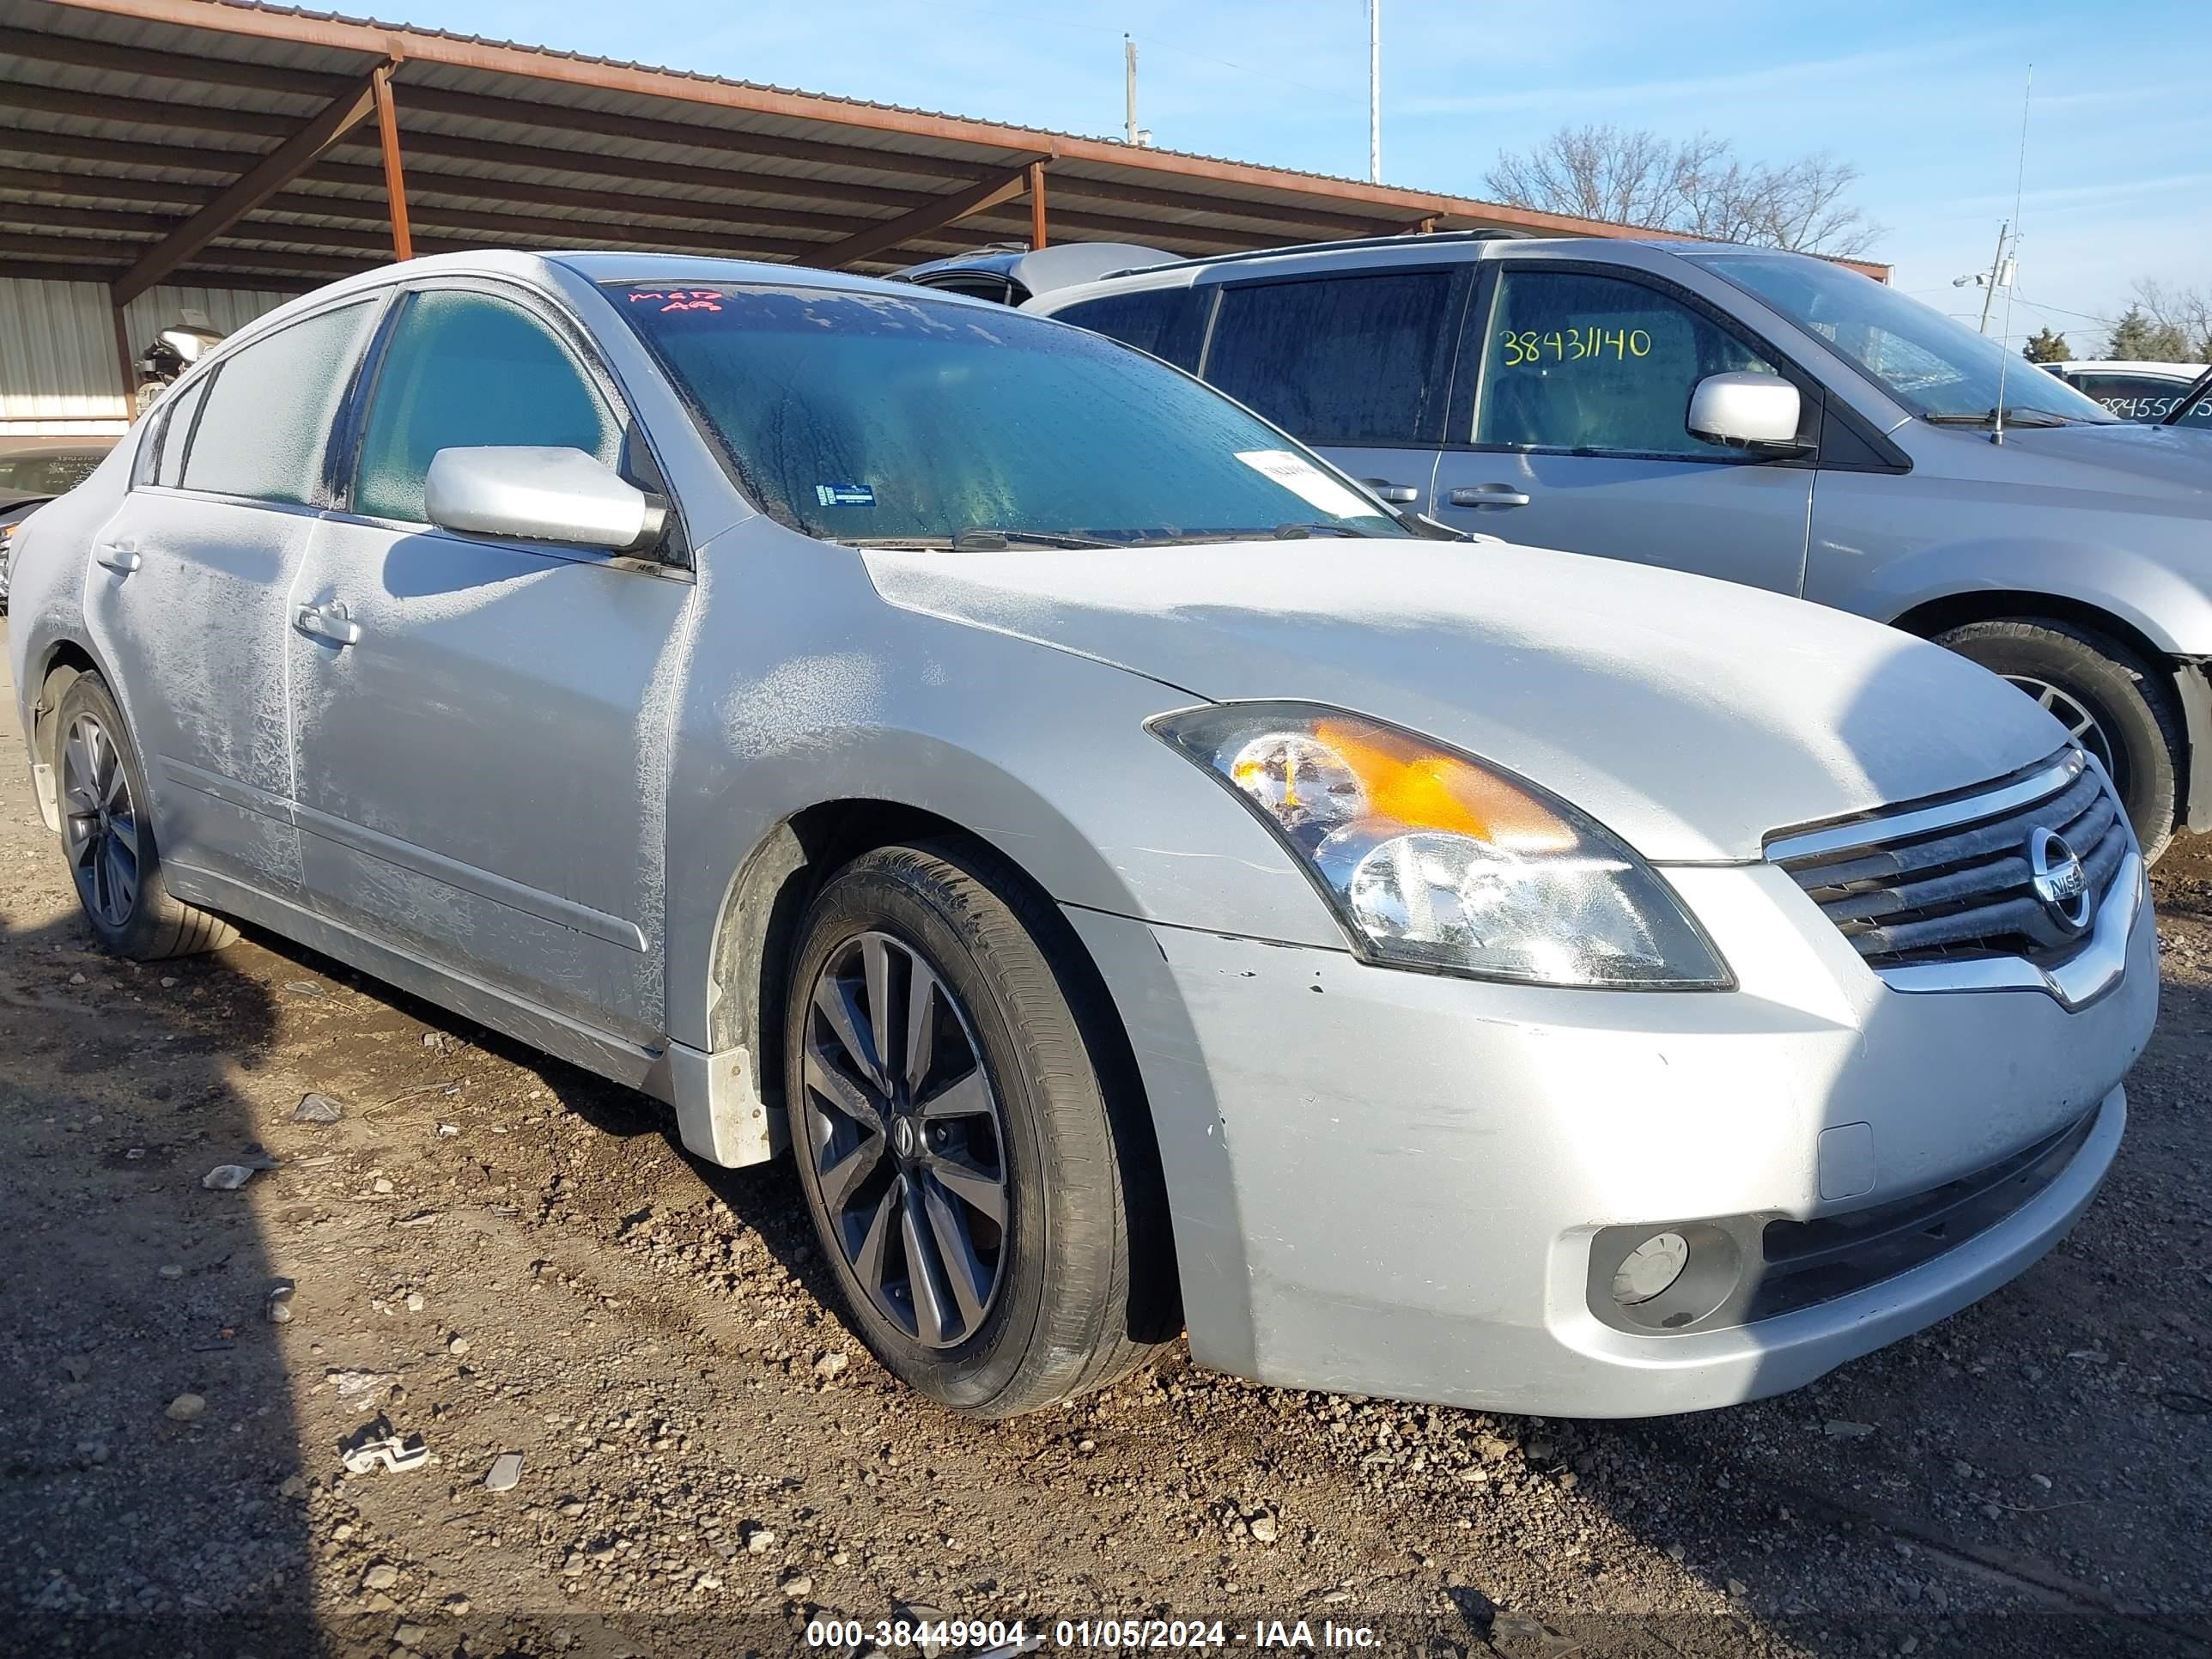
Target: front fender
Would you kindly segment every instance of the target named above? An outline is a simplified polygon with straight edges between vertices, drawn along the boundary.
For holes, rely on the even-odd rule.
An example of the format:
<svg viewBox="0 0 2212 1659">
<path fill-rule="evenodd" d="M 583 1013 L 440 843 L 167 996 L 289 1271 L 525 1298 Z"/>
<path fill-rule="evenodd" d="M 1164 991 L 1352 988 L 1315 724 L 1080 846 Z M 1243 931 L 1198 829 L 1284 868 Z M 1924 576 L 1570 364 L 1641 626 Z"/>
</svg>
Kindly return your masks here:
<svg viewBox="0 0 2212 1659">
<path fill-rule="evenodd" d="M 1833 582 L 1832 592 L 1817 592 L 1809 581 L 1806 597 L 1889 623 L 1933 602 L 1981 592 L 2045 594 L 2099 610 L 2124 622 L 2170 658 L 2212 654 L 2212 597 L 2203 584 L 2174 565 L 2124 545 L 2052 538 L 1978 537 L 1917 548 L 1881 564 L 1850 586 Z"/>
<path fill-rule="evenodd" d="M 1197 700 L 1127 672 L 1028 641 L 909 613 L 889 612 L 897 647 L 787 657 L 758 682 L 708 694 L 708 676 L 689 700 L 670 791 L 667 915 L 669 1035 L 681 1043 L 706 1046 L 715 939 L 732 885 L 749 859 L 799 813 L 829 801 L 870 801 L 915 809 L 949 821 L 996 848 L 1060 903 L 1172 925 L 1340 950 L 1342 932 L 1274 839 L 1211 779 L 1144 729 L 1147 718 Z"/>
</svg>

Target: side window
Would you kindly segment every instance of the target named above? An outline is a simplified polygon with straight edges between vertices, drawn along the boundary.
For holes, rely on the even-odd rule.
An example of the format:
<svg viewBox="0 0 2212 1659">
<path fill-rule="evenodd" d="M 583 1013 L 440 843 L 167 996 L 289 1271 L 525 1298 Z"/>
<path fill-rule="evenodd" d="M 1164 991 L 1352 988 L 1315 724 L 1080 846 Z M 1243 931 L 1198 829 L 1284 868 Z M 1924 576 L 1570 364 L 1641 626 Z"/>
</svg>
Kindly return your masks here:
<svg viewBox="0 0 2212 1659">
<path fill-rule="evenodd" d="M 161 417 L 151 480 L 156 484 L 173 487 L 179 484 L 193 425 L 213 378 L 204 374 L 182 393 L 171 399 Z"/>
<path fill-rule="evenodd" d="M 477 292 L 433 289 L 410 296 L 384 354 L 363 434 L 352 506 L 365 515 L 415 523 L 426 522 L 424 484 L 430 462 L 441 448 L 465 447 L 542 446 L 580 448 L 611 465 L 618 464 L 623 434 L 617 422 L 571 353 L 545 325 L 516 304 Z"/>
<path fill-rule="evenodd" d="M 374 301 L 362 301 L 317 315 L 247 345 L 220 362 L 199 405 L 179 477 L 186 489 L 277 502 L 310 504 L 319 493 L 330 430 L 378 308 Z"/>
<path fill-rule="evenodd" d="M 1205 292 L 1187 286 L 1107 295 L 1071 306 L 1053 313 L 1055 319 L 1096 331 L 1188 370 L 1194 370 L 1202 343 Z"/>
<path fill-rule="evenodd" d="M 1604 276 L 1537 269 L 1504 270 L 1484 349 L 1474 439 L 1478 444 L 1706 460 L 1741 459 L 1743 452 L 1692 437 L 1685 424 L 1692 389 L 1707 375 L 1735 371 L 1777 372 L 1773 365 L 1702 313 L 1656 289 Z"/>
<path fill-rule="evenodd" d="M 1450 269 L 1428 269 L 1231 287 L 1222 290 L 1206 359 L 1205 379 L 1302 440 L 1317 443 L 1432 444 L 1441 441 L 1448 370 L 1448 313 L 1455 284 Z"/>
<path fill-rule="evenodd" d="M 2164 377 L 2086 372 L 2073 377 L 2077 389 L 2102 405 L 2109 413 L 2128 421 L 2151 424 L 2163 419 L 2189 387 L 2185 380 Z"/>
</svg>

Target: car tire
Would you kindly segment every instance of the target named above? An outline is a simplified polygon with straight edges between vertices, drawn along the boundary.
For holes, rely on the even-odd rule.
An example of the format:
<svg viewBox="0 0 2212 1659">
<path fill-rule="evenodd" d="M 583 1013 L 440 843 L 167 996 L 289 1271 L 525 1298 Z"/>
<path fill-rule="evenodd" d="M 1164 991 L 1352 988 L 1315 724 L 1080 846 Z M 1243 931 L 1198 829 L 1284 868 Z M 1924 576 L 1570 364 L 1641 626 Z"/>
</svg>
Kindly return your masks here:
<svg viewBox="0 0 2212 1659">
<path fill-rule="evenodd" d="M 2181 720 L 2170 690 L 2148 664 L 2118 641 L 2067 622 L 2033 617 L 1979 622 L 1937 635 L 1935 641 L 2008 679 L 2046 705 L 2106 764 L 2148 864 L 2161 855 L 2173 836 L 2184 768 Z"/>
<path fill-rule="evenodd" d="M 1103 991 L 1063 967 L 1068 945 L 1052 946 L 1058 912 L 997 860 L 963 847 L 927 842 L 871 850 L 832 875 L 815 897 L 796 934 L 785 1030 L 786 1100 L 800 1185 L 855 1333 L 888 1370 L 930 1399 L 972 1418 L 997 1419 L 1038 1409 L 1108 1384 L 1146 1361 L 1181 1326 L 1159 1316 L 1174 1303 L 1171 1258 L 1148 1139 L 1128 1133 L 1129 1102 L 1109 1083 L 1121 1074 L 1101 1024 Z"/>
<path fill-rule="evenodd" d="M 173 898 L 167 891 L 150 816 L 145 778 L 120 710 L 99 674 L 85 673 L 70 681 L 58 702 L 54 757 L 63 850 L 83 910 L 95 936 L 105 949 L 134 961 L 155 961 L 218 949 L 236 939 L 236 930 L 222 918 Z"/>
</svg>

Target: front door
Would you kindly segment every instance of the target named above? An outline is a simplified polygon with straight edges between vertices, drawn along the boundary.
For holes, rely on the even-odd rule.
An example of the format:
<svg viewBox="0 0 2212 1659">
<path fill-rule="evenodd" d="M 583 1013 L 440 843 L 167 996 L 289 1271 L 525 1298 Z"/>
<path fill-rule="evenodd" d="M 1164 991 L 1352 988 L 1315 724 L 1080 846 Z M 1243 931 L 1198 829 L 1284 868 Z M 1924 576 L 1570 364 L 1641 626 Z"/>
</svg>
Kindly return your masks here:
<svg viewBox="0 0 2212 1659">
<path fill-rule="evenodd" d="M 1480 362 L 1470 417 L 1465 397 L 1455 402 L 1466 441 L 1447 447 L 1437 466 L 1435 514 L 1449 524 L 1520 543 L 1661 565 L 1794 594 L 1802 587 L 1815 471 L 1805 461 L 1764 459 L 1692 436 L 1685 424 L 1692 389 L 1705 376 L 1729 371 L 1781 372 L 1737 332 L 1677 294 L 1626 276 L 1510 260 L 1502 265 L 1483 335 L 1462 348 L 1462 362 Z"/>
<path fill-rule="evenodd" d="M 577 447 L 617 465 L 626 424 L 611 386 L 580 356 L 556 319 L 516 295 L 478 286 L 453 284 L 408 295 L 376 366 L 355 471 L 341 509 L 325 520 L 302 572 L 288 647 L 304 868 L 312 902 L 341 924 L 592 1029 L 648 1044 L 662 1031 L 663 780 L 654 772 L 670 705 L 653 691 L 678 671 L 684 614 L 696 591 L 685 570 L 571 549 L 450 532 L 427 523 L 423 483 L 431 458 L 445 447 L 543 445 Z"/>
<path fill-rule="evenodd" d="M 292 900 L 299 896 L 301 854 L 290 818 L 291 762 L 286 735 L 284 665 L 288 594 L 317 527 L 330 430 L 380 303 L 368 299 L 313 314 L 228 354 L 159 409 L 139 480 L 98 536 L 86 594 L 88 627 L 112 676 L 143 757 L 164 862 L 179 891 L 221 905 L 222 893 L 194 879 L 201 872 Z"/>
<path fill-rule="evenodd" d="M 1202 365 L 1201 377 L 1323 454 L 1395 504 L 1420 510 L 1428 501 L 1449 387 L 1454 343 L 1473 268 L 1463 263 L 1416 267 L 1347 270 L 1314 276 L 1229 283 L 1221 291 Z"/>
</svg>

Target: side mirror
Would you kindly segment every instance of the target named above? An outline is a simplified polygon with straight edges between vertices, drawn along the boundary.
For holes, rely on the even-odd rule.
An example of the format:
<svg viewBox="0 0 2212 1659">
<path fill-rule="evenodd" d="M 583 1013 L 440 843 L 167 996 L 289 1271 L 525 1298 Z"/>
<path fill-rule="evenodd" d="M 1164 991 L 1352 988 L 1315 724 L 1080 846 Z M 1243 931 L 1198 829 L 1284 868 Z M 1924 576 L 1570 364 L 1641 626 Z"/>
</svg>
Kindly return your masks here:
<svg viewBox="0 0 2212 1659">
<path fill-rule="evenodd" d="M 1797 450 L 1802 399 L 1796 386 L 1778 376 L 1753 372 L 1731 372 L 1708 376 L 1694 387 L 1686 424 L 1689 433 L 1701 440 L 1744 448 Z"/>
<path fill-rule="evenodd" d="M 426 508 L 431 522 L 444 529 L 514 539 L 542 541 L 628 554 L 648 550 L 659 542 L 665 525 L 665 505 L 626 481 L 605 464 L 580 449 L 547 447 L 485 447 L 443 448 L 434 455 L 426 477 Z"/>
</svg>

